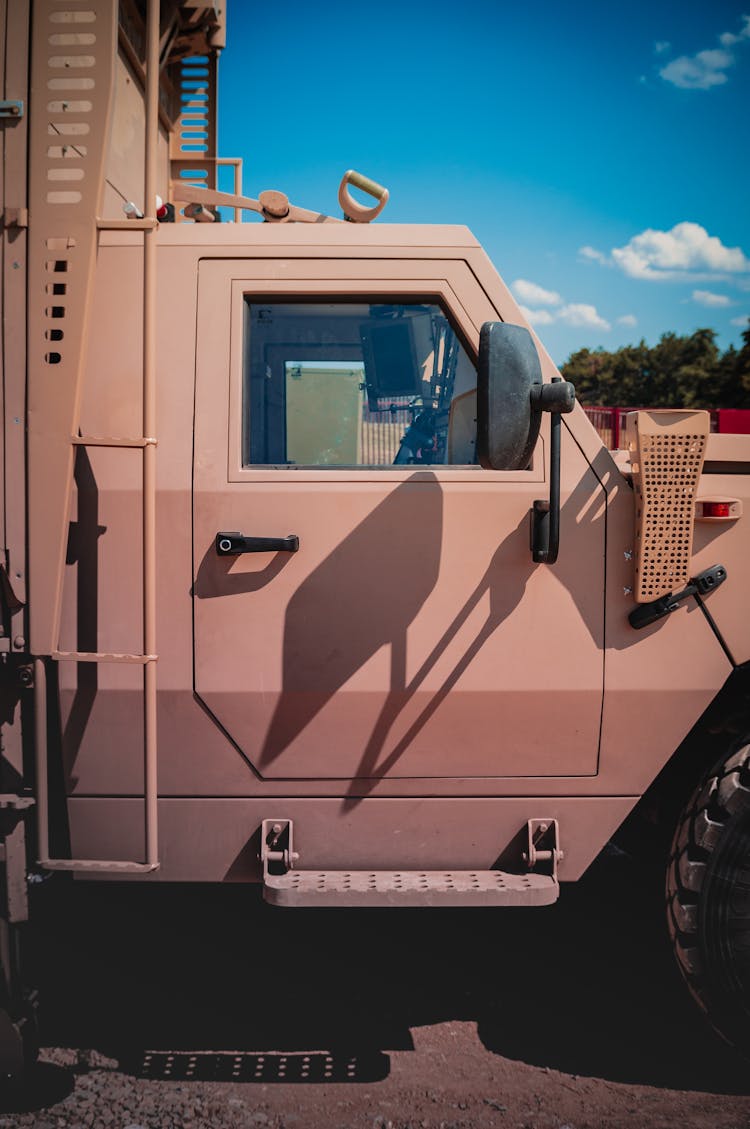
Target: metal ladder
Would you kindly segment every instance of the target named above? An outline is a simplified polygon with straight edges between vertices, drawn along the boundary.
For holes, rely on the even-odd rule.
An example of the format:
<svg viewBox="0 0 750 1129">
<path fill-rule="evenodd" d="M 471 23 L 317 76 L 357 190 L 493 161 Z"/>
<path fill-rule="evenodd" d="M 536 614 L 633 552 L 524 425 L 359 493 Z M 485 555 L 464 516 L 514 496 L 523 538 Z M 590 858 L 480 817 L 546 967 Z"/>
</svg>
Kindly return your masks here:
<svg viewBox="0 0 750 1129">
<path fill-rule="evenodd" d="M 30 225 L 36 250 L 29 257 L 29 425 L 30 475 L 29 534 L 33 566 L 30 650 L 35 656 L 49 655 L 52 661 L 138 664 L 143 665 L 145 861 L 50 858 L 47 708 L 47 659 L 35 657 L 35 745 L 39 863 L 44 869 L 83 872 L 145 874 L 158 870 L 156 650 L 156 437 L 156 214 L 160 9 L 159 0 L 149 0 L 147 15 L 145 161 L 144 209 L 149 213 L 141 220 L 97 220 L 117 41 L 117 4 L 115 0 L 93 5 L 71 0 L 67 7 L 82 14 L 78 27 L 86 31 L 86 47 L 61 24 L 54 0 L 36 0 L 32 56 Z M 137 654 L 59 650 L 57 646 L 60 625 L 65 534 L 75 453 L 78 447 L 141 449 L 143 476 L 143 653 Z M 76 434 L 97 230 L 125 229 L 143 231 L 143 377 L 142 436 L 133 438 L 102 437 Z M 87 135 L 79 161 L 49 145 L 49 134 Z M 57 441 L 62 419 L 72 424 L 66 445 Z M 62 343 L 45 346 L 44 364 L 38 359 L 42 340 Z M 46 477 L 53 498 L 42 505 Z M 83 189 L 70 191 L 64 177 Z M 41 294 L 60 294 L 59 298 L 45 298 L 42 310 Z M 87 74 L 88 88 L 81 85 L 80 73 Z M 49 271 L 60 271 L 52 282 Z M 45 516 L 54 528 L 46 529 Z"/>
</svg>

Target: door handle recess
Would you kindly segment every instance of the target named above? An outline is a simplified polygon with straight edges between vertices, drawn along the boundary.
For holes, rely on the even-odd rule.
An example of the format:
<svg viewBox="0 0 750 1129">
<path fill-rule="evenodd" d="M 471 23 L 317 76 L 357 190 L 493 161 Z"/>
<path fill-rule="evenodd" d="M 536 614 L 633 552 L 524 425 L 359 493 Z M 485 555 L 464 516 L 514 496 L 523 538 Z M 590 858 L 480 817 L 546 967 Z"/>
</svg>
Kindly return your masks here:
<svg viewBox="0 0 750 1129">
<path fill-rule="evenodd" d="M 299 548 L 299 540 L 298 536 L 291 534 L 286 537 L 248 537 L 238 532 L 217 532 L 215 540 L 216 553 L 220 556 L 239 555 L 245 553 L 258 553 L 284 551 L 289 552 L 297 552 Z"/>
</svg>

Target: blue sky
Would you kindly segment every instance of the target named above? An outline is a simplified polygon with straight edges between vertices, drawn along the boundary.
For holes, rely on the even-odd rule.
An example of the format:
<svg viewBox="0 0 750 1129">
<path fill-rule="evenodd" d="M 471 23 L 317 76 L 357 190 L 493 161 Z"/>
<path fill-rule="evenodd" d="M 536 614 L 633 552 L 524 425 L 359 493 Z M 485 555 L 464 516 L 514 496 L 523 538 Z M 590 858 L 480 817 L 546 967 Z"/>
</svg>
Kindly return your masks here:
<svg viewBox="0 0 750 1129">
<path fill-rule="evenodd" d="M 291 0 L 279 6 L 228 0 L 228 46 L 220 58 L 220 154 L 243 157 L 246 194 L 277 187 L 298 205 L 338 215 L 337 188 L 342 173 L 352 166 L 388 186 L 391 195 L 382 222 L 467 223 L 527 311 L 541 338 L 558 364 L 581 346 L 613 348 L 645 338 L 651 344 L 666 330 L 685 334 L 705 325 L 716 329 L 721 347 L 739 343 L 750 309 L 750 3 L 660 2 L 510 4 L 485 0 L 309 4 Z"/>
</svg>

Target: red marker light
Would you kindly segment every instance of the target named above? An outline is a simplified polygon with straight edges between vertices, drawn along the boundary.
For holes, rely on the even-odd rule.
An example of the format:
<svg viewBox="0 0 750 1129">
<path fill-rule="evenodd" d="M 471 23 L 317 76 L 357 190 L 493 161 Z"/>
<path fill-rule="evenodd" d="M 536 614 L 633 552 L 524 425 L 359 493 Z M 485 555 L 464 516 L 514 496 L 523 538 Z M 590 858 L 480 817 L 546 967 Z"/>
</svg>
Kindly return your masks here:
<svg viewBox="0 0 750 1129">
<path fill-rule="evenodd" d="M 731 502 L 709 501 L 702 502 L 702 517 L 727 518 L 731 516 Z"/>
</svg>

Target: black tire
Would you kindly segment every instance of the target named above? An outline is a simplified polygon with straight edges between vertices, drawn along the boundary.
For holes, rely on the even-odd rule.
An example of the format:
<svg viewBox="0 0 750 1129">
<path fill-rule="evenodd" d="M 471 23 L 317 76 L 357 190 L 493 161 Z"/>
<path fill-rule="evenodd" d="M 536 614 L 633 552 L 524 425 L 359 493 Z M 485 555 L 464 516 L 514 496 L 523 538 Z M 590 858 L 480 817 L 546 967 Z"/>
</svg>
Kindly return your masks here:
<svg viewBox="0 0 750 1129">
<path fill-rule="evenodd" d="M 746 743 L 723 758 L 692 797 L 677 826 L 667 872 L 667 918 L 677 961 L 688 987 L 718 1033 L 744 1053 L 750 1055 L 750 744 Z"/>
</svg>

